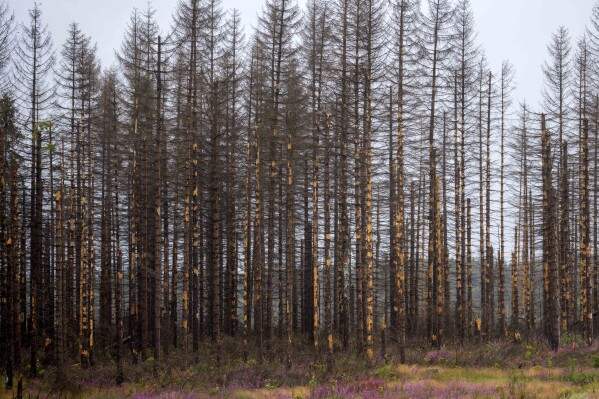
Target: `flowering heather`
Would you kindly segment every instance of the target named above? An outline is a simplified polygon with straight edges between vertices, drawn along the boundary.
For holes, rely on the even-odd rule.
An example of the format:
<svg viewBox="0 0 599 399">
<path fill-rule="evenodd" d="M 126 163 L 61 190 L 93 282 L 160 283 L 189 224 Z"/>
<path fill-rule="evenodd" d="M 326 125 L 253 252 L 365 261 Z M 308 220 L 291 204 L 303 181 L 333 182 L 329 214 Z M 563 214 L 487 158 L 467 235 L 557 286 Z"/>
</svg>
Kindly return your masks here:
<svg viewBox="0 0 599 399">
<path fill-rule="evenodd" d="M 254 389 L 262 387 L 266 383 L 265 374 L 253 367 L 245 367 L 245 366 L 235 371 L 231 376 L 224 376 L 230 378 L 225 384 L 228 389 Z"/>
<path fill-rule="evenodd" d="M 446 361 L 452 357 L 452 356 L 449 352 L 441 350 L 434 350 L 428 352 L 425 357 L 425 361 L 427 361 L 431 363 L 434 363 Z"/>
<path fill-rule="evenodd" d="M 204 397 L 197 393 L 189 393 L 183 392 L 179 390 L 171 391 L 160 392 L 152 391 L 140 393 L 137 393 L 132 396 L 133 399 L 198 399 Z"/>
<path fill-rule="evenodd" d="M 433 380 L 408 381 L 389 384 L 382 380 L 376 379 L 368 379 L 350 382 L 337 382 L 320 386 L 313 390 L 310 399 L 317 399 L 345 398 L 354 399 L 374 399 L 409 398 L 413 399 L 436 398 L 452 399 L 472 397 L 496 397 L 498 393 L 497 387 L 492 384 L 478 384 L 462 381 L 440 383 Z"/>
<path fill-rule="evenodd" d="M 475 384 L 463 381 L 449 382 L 442 385 L 432 384 L 431 381 L 418 381 L 414 382 L 407 382 L 402 385 L 402 390 L 398 393 L 403 394 L 412 399 L 429 398 L 436 398 L 453 399 L 469 397 L 493 397 L 497 395 L 497 390 L 493 385 L 479 384 Z"/>
<path fill-rule="evenodd" d="M 379 398 L 385 392 L 385 381 L 378 379 L 366 379 L 368 380 L 346 381 L 335 381 L 315 388 L 312 392 L 311 398 L 316 399 L 339 398 L 357 399 L 360 398 Z"/>
</svg>

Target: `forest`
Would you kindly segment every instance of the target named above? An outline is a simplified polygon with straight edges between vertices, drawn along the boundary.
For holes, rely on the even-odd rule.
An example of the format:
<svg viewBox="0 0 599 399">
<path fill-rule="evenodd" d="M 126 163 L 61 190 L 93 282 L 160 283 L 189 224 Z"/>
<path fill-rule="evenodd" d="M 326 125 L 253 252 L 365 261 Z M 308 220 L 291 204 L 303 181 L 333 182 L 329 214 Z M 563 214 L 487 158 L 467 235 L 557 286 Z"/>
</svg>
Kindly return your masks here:
<svg viewBox="0 0 599 399">
<path fill-rule="evenodd" d="M 546 46 L 546 59 L 537 61 L 544 83 L 540 104 L 515 103 L 516 72 L 508 60 L 491 66 L 479 42 L 471 0 L 265 0 L 255 26 L 245 26 L 237 9 L 226 10 L 218 0 L 177 0 L 169 26 L 158 26 L 155 8 L 114 11 L 130 15 L 112 66 L 101 66 L 96 43 L 76 21 L 62 28 L 69 33 L 64 43 L 54 43 L 40 4 L 32 4 L 25 21 L 16 20 L 9 0 L 0 0 L 0 372 L 5 382 L 0 398 L 50 397 L 133 398 L 276 398 L 581 397 L 599 389 L 599 209 L 599 1 L 588 16 L 584 35 L 572 39 L 566 26 L 555 30 Z"/>
</svg>

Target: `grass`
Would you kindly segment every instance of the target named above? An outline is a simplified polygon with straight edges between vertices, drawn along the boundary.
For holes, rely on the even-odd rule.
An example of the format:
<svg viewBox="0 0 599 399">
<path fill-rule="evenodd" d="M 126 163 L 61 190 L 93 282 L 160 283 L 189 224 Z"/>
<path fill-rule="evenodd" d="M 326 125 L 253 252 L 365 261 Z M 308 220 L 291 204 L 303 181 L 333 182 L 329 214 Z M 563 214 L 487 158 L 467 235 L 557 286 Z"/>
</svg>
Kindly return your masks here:
<svg viewBox="0 0 599 399">
<path fill-rule="evenodd" d="M 282 365 L 281 358 L 282 348 L 271 347 L 272 356 L 261 357 L 252 352 L 248 363 L 243 362 L 241 354 L 235 352 L 234 342 L 227 342 L 231 347 L 231 355 L 220 365 L 216 364 L 210 346 L 202 346 L 197 362 L 192 362 L 189 355 L 182 351 L 172 353 L 161 361 L 157 378 L 152 377 L 153 362 L 151 358 L 139 365 L 125 364 L 126 382 L 118 388 L 114 383 L 114 363 L 109 360 L 101 360 L 92 368 L 83 371 L 78 364 L 71 364 L 68 370 L 68 382 L 64 385 L 56 387 L 54 369 L 44 369 L 43 376 L 30 380 L 24 380 L 25 398 L 80 398 L 101 399 L 122 398 L 141 399 L 270 398 L 274 399 L 401 398 L 590 398 L 599 397 L 599 372 L 596 347 L 569 344 L 555 354 L 540 344 L 496 342 L 457 347 L 446 347 L 434 352 L 426 345 L 412 344 L 407 354 L 409 364 L 401 366 L 393 356 L 386 362 L 379 356 L 372 365 L 367 365 L 363 357 L 341 353 L 335 355 L 335 372 L 327 375 L 324 355 L 315 356 L 308 346 L 299 345 L 294 352 L 293 367 L 288 372 Z M 12 398 L 15 392 L 1 390 L 0 399 Z"/>
</svg>

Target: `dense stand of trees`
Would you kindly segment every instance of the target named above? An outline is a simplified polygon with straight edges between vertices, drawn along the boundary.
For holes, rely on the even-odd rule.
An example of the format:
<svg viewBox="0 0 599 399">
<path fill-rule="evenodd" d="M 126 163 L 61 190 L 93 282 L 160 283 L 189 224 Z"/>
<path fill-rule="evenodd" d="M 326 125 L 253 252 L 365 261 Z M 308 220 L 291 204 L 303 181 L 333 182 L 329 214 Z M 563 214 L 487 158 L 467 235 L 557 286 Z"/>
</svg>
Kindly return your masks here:
<svg viewBox="0 0 599 399">
<path fill-rule="evenodd" d="M 509 62 L 490 67 L 478 42 L 469 0 L 309 0 L 302 11 L 294 0 L 267 0 L 254 30 L 244 32 L 238 10 L 224 11 L 218 0 L 178 0 L 171 29 L 158 27 L 153 8 L 132 11 L 114 67 L 101 68 L 93 40 L 75 23 L 70 24 L 66 41 L 55 48 L 38 5 L 29 12 L 29 19 L 17 25 L 6 0 L 0 0 L 0 367 L 10 388 L 27 367 L 33 377 L 40 367 L 55 366 L 58 380 L 64 379 L 71 361 L 86 369 L 110 356 L 116 360 L 116 383 L 124 382 L 124 364 L 154 359 L 154 372 L 158 374 L 161 357 L 182 348 L 187 363 L 197 362 L 207 355 L 223 362 L 227 341 L 243 342 L 243 358 L 270 356 L 278 344 L 285 346 L 280 360 L 291 369 L 297 346 L 310 344 L 333 371 L 336 351 L 354 351 L 372 361 L 377 350 L 404 361 L 410 345 L 428 341 L 432 346 L 496 339 L 523 340 L 533 332 L 543 333 L 556 351 L 564 333 L 580 334 L 592 344 L 599 305 L 598 195 L 599 95 L 595 65 L 599 51 L 599 2 L 585 34 L 573 46 L 566 27 L 552 35 L 543 69 L 543 102 L 537 112 L 525 103 L 513 108 L 514 72 Z"/>
</svg>

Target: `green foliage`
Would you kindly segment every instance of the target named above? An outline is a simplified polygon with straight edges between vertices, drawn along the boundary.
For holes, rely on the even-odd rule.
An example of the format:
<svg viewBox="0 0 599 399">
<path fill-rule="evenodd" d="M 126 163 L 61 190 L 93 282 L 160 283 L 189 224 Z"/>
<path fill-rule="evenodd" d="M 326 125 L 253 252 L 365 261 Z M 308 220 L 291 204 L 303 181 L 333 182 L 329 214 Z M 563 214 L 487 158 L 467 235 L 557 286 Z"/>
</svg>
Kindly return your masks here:
<svg viewBox="0 0 599 399">
<path fill-rule="evenodd" d="M 277 388 L 281 385 L 276 381 L 267 379 L 265 385 L 266 388 L 272 390 Z"/>
<path fill-rule="evenodd" d="M 57 152 L 57 148 L 55 144 L 53 143 L 49 143 L 42 147 L 42 151 L 47 152 L 51 154 L 55 154 Z"/>
<path fill-rule="evenodd" d="M 19 115 L 15 102 L 15 99 L 9 93 L 4 93 L 0 99 L 0 126 L 6 129 L 5 134 L 7 135 L 8 151 L 13 151 L 18 142 L 22 138 L 22 134 L 20 130 Z M 18 163 L 18 157 L 12 161 Z"/>
<path fill-rule="evenodd" d="M 585 385 L 590 384 L 597 381 L 597 375 L 589 373 L 584 372 L 571 372 L 567 374 L 563 377 L 563 381 L 571 383 L 577 385 Z"/>
<path fill-rule="evenodd" d="M 40 377 L 44 376 L 45 372 L 45 370 L 42 365 L 39 359 L 36 362 L 37 376 Z M 27 376 L 28 375 L 31 373 L 31 365 L 32 364 L 28 363 L 24 366 L 24 370 Z"/>
<path fill-rule="evenodd" d="M 17 111 L 14 98 L 8 93 L 4 93 L 0 101 L 0 124 L 4 127 L 15 127 L 15 118 L 17 114 Z"/>
<path fill-rule="evenodd" d="M 561 335 L 560 340 L 560 341 L 563 346 L 571 346 L 574 344 L 578 344 L 582 343 L 580 339 L 580 335 L 572 333 L 573 332 L 568 332 L 566 333 Z"/>
<path fill-rule="evenodd" d="M 577 359 L 573 357 L 569 357 L 568 360 L 568 370 L 569 368 L 570 372 L 574 372 L 575 369 L 577 364 Z"/>
<path fill-rule="evenodd" d="M 508 391 L 509 389 L 509 398 L 524 398 L 528 397 L 525 388 L 525 384 L 527 381 L 527 379 L 522 372 L 519 373 L 513 370 L 509 378 Z"/>
<path fill-rule="evenodd" d="M 533 356 L 535 349 L 534 351 L 534 346 L 530 344 L 527 344 L 525 348 L 524 358 L 526 361 L 530 361 Z"/>
<path fill-rule="evenodd" d="M 379 378 L 386 380 L 397 380 L 398 376 L 394 367 L 393 367 L 389 364 L 385 364 L 375 370 L 375 375 Z"/>
<path fill-rule="evenodd" d="M 599 355 L 591 355 L 592 365 L 593 368 L 599 368 Z"/>
<path fill-rule="evenodd" d="M 53 125 L 51 121 L 40 121 L 42 122 L 38 122 L 37 127 L 39 130 L 40 131 L 47 131 L 51 130 Z"/>
<path fill-rule="evenodd" d="M 522 372 L 519 373 L 514 370 L 513 369 L 509 377 L 510 383 L 516 384 L 526 382 L 527 379 Z"/>
<path fill-rule="evenodd" d="M 327 369 L 327 367 L 326 363 L 318 363 L 316 364 L 315 365 L 316 370 L 317 369 L 320 374 L 325 373 Z"/>
</svg>

